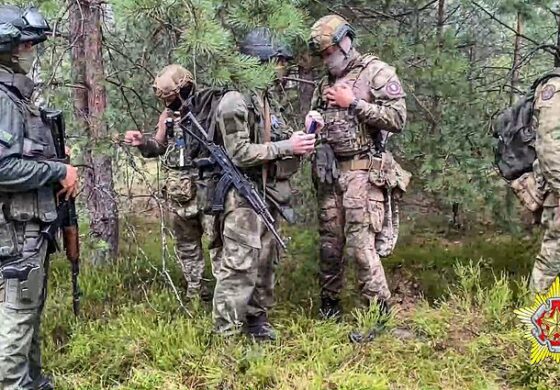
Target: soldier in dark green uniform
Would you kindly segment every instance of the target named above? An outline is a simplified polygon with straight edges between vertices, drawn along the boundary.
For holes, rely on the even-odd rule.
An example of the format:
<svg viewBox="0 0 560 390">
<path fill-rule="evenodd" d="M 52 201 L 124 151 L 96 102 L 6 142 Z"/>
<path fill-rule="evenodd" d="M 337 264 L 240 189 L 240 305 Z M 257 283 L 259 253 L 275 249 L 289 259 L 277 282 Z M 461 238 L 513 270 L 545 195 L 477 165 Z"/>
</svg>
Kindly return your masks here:
<svg viewBox="0 0 560 390">
<path fill-rule="evenodd" d="M 56 157 L 53 139 L 49 127 L 43 123 L 39 109 L 29 100 L 34 88 L 34 82 L 27 77 L 35 56 L 35 45 L 45 40 L 50 26 L 35 7 L 24 10 L 14 6 L 2 5 L 0 9 L 0 337 L 0 390 L 54 389 L 52 382 L 41 373 L 40 334 L 40 317 L 45 297 L 45 265 L 49 243 L 42 233 L 57 217 L 55 186 L 62 186 L 60 196 L 75 197 L 77 190 L 77 171 L 75 167 L 50 160 Z"/>
</svg>

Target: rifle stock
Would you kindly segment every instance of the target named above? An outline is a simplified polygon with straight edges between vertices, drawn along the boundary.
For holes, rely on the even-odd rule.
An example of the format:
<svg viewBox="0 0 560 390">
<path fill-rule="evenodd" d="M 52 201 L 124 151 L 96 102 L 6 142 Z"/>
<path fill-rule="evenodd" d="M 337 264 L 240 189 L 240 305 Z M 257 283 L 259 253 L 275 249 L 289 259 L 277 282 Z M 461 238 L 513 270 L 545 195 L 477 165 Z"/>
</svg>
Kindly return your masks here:
<svg viewBox="0 0 560 390">
<path fill-rule="evenodd" d="M 75 316 L 79 316 L 80 297 L 81 295 L 78 280 L 80 269 L 80 256 L 79 239 L 78 222 L 74 198 L 67 200 L 63 199 L 58 202 L 58 217 L 54 224 L 47 228 L 47 235 L 53 239 L 54 233 L 58 228 L 62 229 L 63 244 L 66 256 L 71 265 L 73 309 Z M 58 160 L 69 164 L 69 159 L 66 154 L 65 141 L 65 128 L 64 119 L 61 111 L 45 111 L 42 111 L 44 121 L 49 124 L 52 134 Z"/>
</svg>

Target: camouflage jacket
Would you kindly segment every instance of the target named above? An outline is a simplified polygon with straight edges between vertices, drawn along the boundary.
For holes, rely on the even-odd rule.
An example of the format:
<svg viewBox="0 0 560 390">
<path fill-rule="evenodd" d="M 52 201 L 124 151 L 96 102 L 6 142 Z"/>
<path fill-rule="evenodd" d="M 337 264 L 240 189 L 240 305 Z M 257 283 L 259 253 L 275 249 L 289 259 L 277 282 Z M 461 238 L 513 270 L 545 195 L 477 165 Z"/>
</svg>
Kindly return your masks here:
<svg viewBox="0 0 560 390">
<path fill-rule="evenodd" d="M 256 182 L 262 185 L 260 178 L 264 163 L 268 168 L 267 191 L 280 203 L 287 203 L 291 195 L 288 178 L 296 172 L 299 165 L 299 159 L 294 157 L 290 141 L 288 139 L 293 131 L 287 124 L 278 109 L 278 105 L 270 94 L 266 92 L 254 92 L 244 95 L 237 91 L 229 91 L 222 97 L 215 114 L 216 123 L 225 148 L 235 164 Z M 265 136 L 264 115 L 265 98 L 270 107 L 271 138 L 270 142 L 263 142 Z"/>
<path fill-rule="evenodd" d="M 344 75 L 338 78 L 327 76 L 320 81 L 314 93 L 312 101 L 312 109 L 317 110 L 324 116 L 326 126 L 322 134 L 331 145 L 337 156 L 350 156 L 366 152 L 379 143 L 384 144 L 391 133 L 398 133 L 404 128 L 407 115 L 406 111 L 405 94 L 394 68 L 370 54 L 362 55 L 356 53 L 355 57 L 350 63 Z M 329 106 L 324 96 L 325 89 L 341 82 L 345 82 L 351 86 L 356 97 L 359 101 L 352 113 L 347 109 Z"/>
<path fill-rule="evenodd" d="M 552 189 L 557 195 L 560 194 L 560 77 L 552 77 L 538 86 L 535 92 L 534 115 L 534 124 L 536 128 L 536 134 L 535 147 L 542 174 Z"/>
</svg>

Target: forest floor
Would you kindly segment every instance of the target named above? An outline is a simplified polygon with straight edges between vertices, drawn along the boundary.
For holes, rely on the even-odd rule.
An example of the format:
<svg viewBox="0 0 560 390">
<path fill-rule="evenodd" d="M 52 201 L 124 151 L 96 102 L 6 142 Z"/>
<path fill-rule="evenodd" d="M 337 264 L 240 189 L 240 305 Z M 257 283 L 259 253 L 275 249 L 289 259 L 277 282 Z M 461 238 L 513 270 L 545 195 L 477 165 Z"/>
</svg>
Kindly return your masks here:
<svg viewBox="0 0 560 390">
<path fill-rule="evenodd" d="M 384 261 L 397 309 L 384 332 L 368 344 L 349 344 L 348 333 L 354 329 L 367 330 L 379 314 L 356 309 L 359 300 L 352 266 L 348 267 L 346 288 L 343 299 L 345 314 L 341 323 L 318 320 L 317 235 L 314 229 L 299 228 L 284 230 L 284 235 L 291 237 L 289 249 L 278 268 L 276 289 L 277 303 L 270 317 L 280 336 L 275 342 L 259 345 L 240 336 L 225 340 L 213 335 L 210 304 L 197 300 L 189 302 L 184 295 L 185 286 L 179 268 L 171 258 L 163 258 L 158 222 L 137 224 L 134 236 L 124 235 L 119 264 L 94 269 L 84 265 L 80 280 L 83 291 L 81 318 L 75 319 L 72 314 L 68 264 L 61 257 L 53 260 L 43 331 L 45 369 L 56 377 L 57 390 L 132 389 L 413 389 L 551 389 L 560 387 L 560 367 L 549 359 L 537 366 L 530 365 L 530 346 L 513 312 L 531 301 L 525 285 L 539 241 L 537 236 L 521 237 L 477 232 L 455 237 L 404 225 L 396 253 Z M 397 337 L 396 329 L 407 329 L 407 337 Z"/>
</svg>

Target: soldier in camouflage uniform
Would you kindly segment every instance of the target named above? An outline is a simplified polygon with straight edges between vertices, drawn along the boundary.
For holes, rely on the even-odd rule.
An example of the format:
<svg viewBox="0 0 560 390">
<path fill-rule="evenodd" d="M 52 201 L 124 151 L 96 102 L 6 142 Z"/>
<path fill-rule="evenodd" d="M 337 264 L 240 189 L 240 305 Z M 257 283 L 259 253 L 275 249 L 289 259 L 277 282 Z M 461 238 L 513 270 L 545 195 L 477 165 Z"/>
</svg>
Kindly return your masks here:
<svg viewBox="0 0 560 390">
<path fill-rule="evenodd" d="M 559 210 L 560 200 L 560 68 L 557 68 L 554 77 L 547 78 L 537 88 L 535 92 L 534 113 L 534 124 L 536 128 L 536 134 L 535 147 L 540 168 L 540 174 L 535 171 L 537 177 L 544 177 L 549 191 L 544 200 L 543 210 L 541 220 L 545 230 L 540 252 L 537 257 L 531 276 L 531 288 L 538 293 L 546 293 L 556 277 L 560 275 L 560 214 Z"/>
<path fill-rule="evenodd" d="M 267 312 L 273 303 L 274 267 L 279 255 L 278 245 L 259 217 L 244 199 L 232 188 L 226 196 L 225 209 L 222 217 L 223 235 L 223 255 L 214 295 L 214 306 L 215 330 L 220 334 L 227 335 L 242 331 L 258 340 L 275 339 L 275 334 L 268 320 Z M 292 133 L 278 113 L 270 106 L 270 88 L 243 94 L 234 90 L 226 92 L 220 100 L 215 113 L 215 120 L 225 148 L 235 164 L 250 177 L 258 188 L 266 187 L 266 200 L 281 207 L 271 206 L 271 213 L 277 218 L 280 208 L 288 204 L 291 193 L 288 179 L 298 168 L 298 160 L 292 156 L 310 153 L 314 147 L 314 136 L 301 133 Z M 281 64 L 291 55 L 286 48 L 272 40 L 269 29 L 261 28 L 250 32 L 241 45 L 241 52 L 259 58 L 263 63 L 273 60 Z"/>
<path fill-rule="evenodd" d="M 396 241 L 399 216 L 395 214 L 395 194 L 406 187 L 407 176 L 385 149 L 385 143 L 390 134 L 402 132 L 406 119 L 405 94 L 394 69 L 372 54 L 361 55 L 353 46 L 354 31 L 347 21 L 336 15 L 329 15 L 320 19 L 313 25 L 309 40 L 309 47 L 312 53 L 321 57 L 328 70 L 328 75 L 322 79 L 316 88 L 312 102 L 312 109 L 305 118 L 308 130 L 313 121 L 318 123 L 320 138 L 314 161 L 314 176 L 319 204 L 321 308 L 321 315 L 326 318 L 341 316 L 339 295 L 343 286 L 343 275 L 345 264 L 343 253 L 345 246 L 348 257 L 356 261 L 358 269 L 357 274 L 362 297 L 367 304 L 377 302 L 383 310 L 388 310 L 388 301 L 391 296 L 380 257 L 391 253 Z"/>
<path fill-rule="evenodd" d="M 205 264 L 201 240 L 204 232 L 209 240 L 209 250 L 214 274 L 220 262 L 221 242 L 217 220 L 214 216 L 205 214 L 200 204 L 201 194 L 207 188 L 208 172 L 203 171 L 201 177 L 193 162 L 198 156 L 200 149 L 194 140 L 183 140 L 182 135 L 176 134 L 174 142 L 168 142 L 165 125 L 165 119 L 174 117 L 174 112 L 184 113 L 188 108 L 188 102 L 195 89 L 192 74 L 179 65 L 172 64 L 161 70 L 155 78 L 154 89 L 157 97 L 165 103 L 166 108 L 160 116 L 156 133 L 153 137 L 144 137 L 140 131 L 128 131 L 125 135 L 125 142 L 138 147 L 145 158 L 163 156 L 163 166 L 166 173 L 166 180 L 163 189 L 164 196 L 167 200 L 171 217 L 172 229 L 175 236 L 177 257 L 187 282 L 187 296 L 194 297 L 200 294 L 205 298 L 208 293 L 206 285 L 202 286 L 202 279 Z"/>
<path fill-rule="evenodd" d="M 75 167 L 50 160 L 56 158 L 55 146 L 50 129 L 42 120 L 40 110 L 30 100 L 34 87 L 33 81 L 26 76 L 30 69 L 36 54 L 35 45 L 47 39 L 46 33 L 50 30 L 47 22 L 35 8 L 22 9 L 13 6 L 1 5 L 0 10 L 0 340 L 0 390 L 53 389 L 53 383 L 41 373 L 40 317 L 46 296 L 46 274 L 47 260 L 52 247 L 42 232 L 57 219 L 55 186 L 61 186 L 61 196 L 74 197 L 77 191 L 77 171 Z"/>
</svg>

